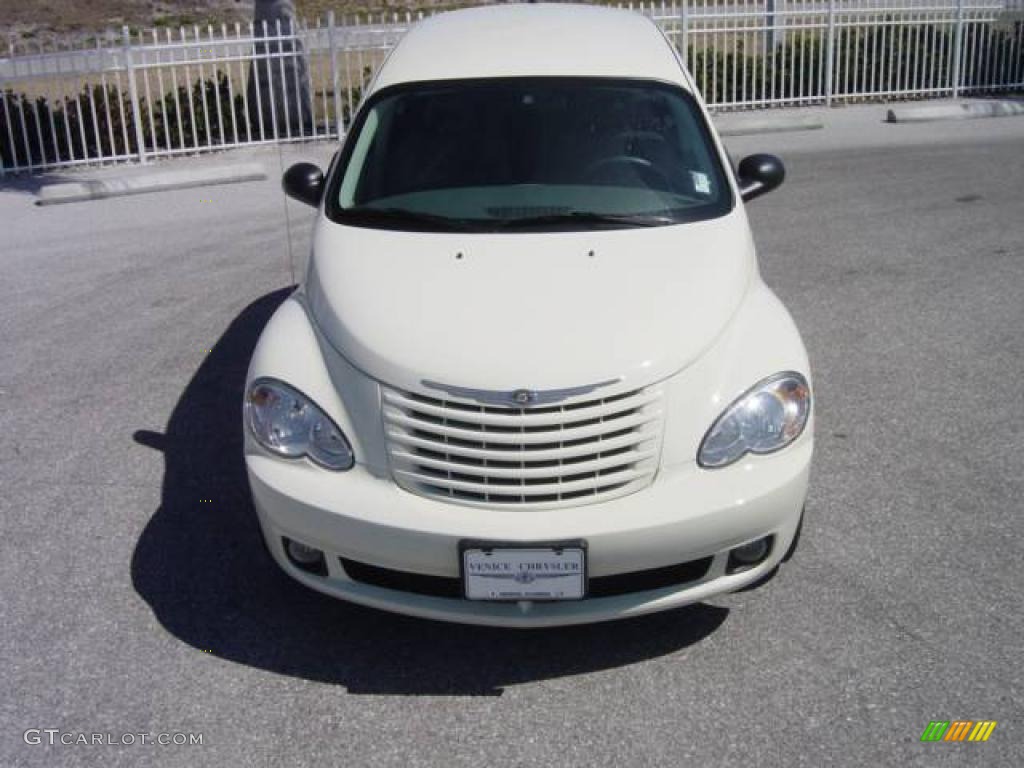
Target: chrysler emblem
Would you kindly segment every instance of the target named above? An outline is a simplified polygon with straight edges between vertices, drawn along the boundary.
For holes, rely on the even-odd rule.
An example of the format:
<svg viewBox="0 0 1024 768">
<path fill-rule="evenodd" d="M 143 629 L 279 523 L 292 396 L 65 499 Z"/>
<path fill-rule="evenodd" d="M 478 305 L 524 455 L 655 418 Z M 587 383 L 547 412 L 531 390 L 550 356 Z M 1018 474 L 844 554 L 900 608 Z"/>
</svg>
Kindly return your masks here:
<svg viewBox="0 0 1024 768">
<path fill-rule="evenodd" d="M 536 392 L 528 389 L 517 389 L 512 394 L 512 399 L 516 404 L 523 405 L 528 405 L 536 401 L 538 396 Z"/>
</svg>

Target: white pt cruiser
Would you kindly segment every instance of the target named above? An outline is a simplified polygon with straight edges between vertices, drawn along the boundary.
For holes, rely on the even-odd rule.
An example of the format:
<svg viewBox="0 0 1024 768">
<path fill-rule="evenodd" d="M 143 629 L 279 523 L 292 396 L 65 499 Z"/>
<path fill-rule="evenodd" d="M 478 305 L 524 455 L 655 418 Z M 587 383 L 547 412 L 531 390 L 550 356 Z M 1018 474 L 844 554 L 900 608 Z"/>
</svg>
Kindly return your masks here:
<svg viewBox="0 0 1024 768">
<path fill-rule="evenodd" d="M 494 625 L 536 627 L 624 618 L 683 605 L 765 581 L 793 549 L 800 529 L 812 452 L 811 386 L 806 352 L 789 313 L 761 280 L 743 203 L 781 183 L 785 171 L 775 157 L 754 154 L 733 170 L 691 77 L 662 31 L 640 15 L 590 6 L 495 6 L 443 14 L 414 26 L 382 64 L 328 172 L 300 163 L 284 174 L 285 192 L 318 208 L 311 259 L 302 285 L 275 313 L 258 341 L 247 377 L 244 407 L 245 457 L 253 498 L 269 551 L 287 573 L 311 588 L 360 604 L 435 619 Z"/>
</svg>

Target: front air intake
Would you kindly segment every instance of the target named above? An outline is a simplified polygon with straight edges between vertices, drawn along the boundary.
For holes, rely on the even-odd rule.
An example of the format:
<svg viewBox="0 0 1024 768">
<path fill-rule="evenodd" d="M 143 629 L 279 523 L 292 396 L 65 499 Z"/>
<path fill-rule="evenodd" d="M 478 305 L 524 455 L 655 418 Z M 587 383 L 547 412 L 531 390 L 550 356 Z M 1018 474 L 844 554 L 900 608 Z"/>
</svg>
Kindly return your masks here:
<svg viewBox="0 0 1024 768">
<path fill-rule="evenodd" d="M 510 407 L 483 405 L 467 400 L 444 399 L 384 387 L 383 392 L 383 416 L 393 474 L 400 487 L 418 494 L 471 505 L 490 506 L 553 507 L 591 503 L 632 493 L 650 484 L 656 471 L 662 424 L 661 391 L 641 389 L 603 398 L 586 397 L 538 407 Z"/>
</svg>

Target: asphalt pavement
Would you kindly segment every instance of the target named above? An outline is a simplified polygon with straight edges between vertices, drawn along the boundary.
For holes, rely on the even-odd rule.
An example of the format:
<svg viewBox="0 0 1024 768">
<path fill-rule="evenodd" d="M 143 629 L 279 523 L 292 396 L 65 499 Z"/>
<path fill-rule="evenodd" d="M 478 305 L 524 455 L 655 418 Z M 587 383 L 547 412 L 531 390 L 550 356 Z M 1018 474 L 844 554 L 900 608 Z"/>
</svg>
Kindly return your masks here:
<svg viewBox="0 0 1024 768">
<path fill-rule="evenodd" d="M 803 541 L 795 558 L 764 588 L 632 621 L 536 632 L 472 628 L 398 617 L 337 602 L 293 584 L 263 553 L 244 481 L 239 412 L 245 366 L 259 330 L 286 294 L 308 251 L 309 212 L 290 203 L 292 267 L 275 151 L 224 155 L 194 163 L 261 160 L 270 180 L 38 208 L 34 190 L 65 173 L 0 185 L 0 523 L 0 766 L 558 765 L 563 766 L 1018 766 L 1024 763 L 1024 459 L 1024 118 L 885 126 L 882 107 L 850 109 L 822 131 L 731 138 L 732 154 L 776 150 L 788 163 L 786 184 L 748 207 L 766 280 L 790 307 L 809 349 L 816 383 L 817 448 Z M 997 720 L 988 743 L 920 743 L 929 720 Z M 60 744 L 60 734 L 97 734 L 118 742 L 127 734 L 202 734 L 202 745 Z M 28 729 L 58 729 L 56 745 L 25 743 Z M 325 161 L 329 147 L 288 148 L 285 163 L 307 155 Z"/>
</svg>

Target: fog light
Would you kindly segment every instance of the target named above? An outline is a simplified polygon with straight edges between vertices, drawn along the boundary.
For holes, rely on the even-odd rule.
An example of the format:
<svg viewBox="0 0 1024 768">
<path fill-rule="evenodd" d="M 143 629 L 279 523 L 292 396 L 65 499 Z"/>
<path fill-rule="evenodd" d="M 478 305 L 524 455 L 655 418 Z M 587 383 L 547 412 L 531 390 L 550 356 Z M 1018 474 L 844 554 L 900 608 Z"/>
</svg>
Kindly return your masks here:
<svg viewBox="0 0 1024 768">
<path fill-rule="evenodd" d="M 770 554 L 773 536 L 767 536 L 740 546 L 730 550 L 726 569 L 726 573 L 734 573 L 751 568 L 765 560 Z"/>
<path fill-rule="evenodd" d="M 327 572 L 325 556 L 321 550 L 287 538 L 283 536 L 282 541 L 288 560 L 299 569 L 322 576 L 326 576 Z"/>
</svg>

